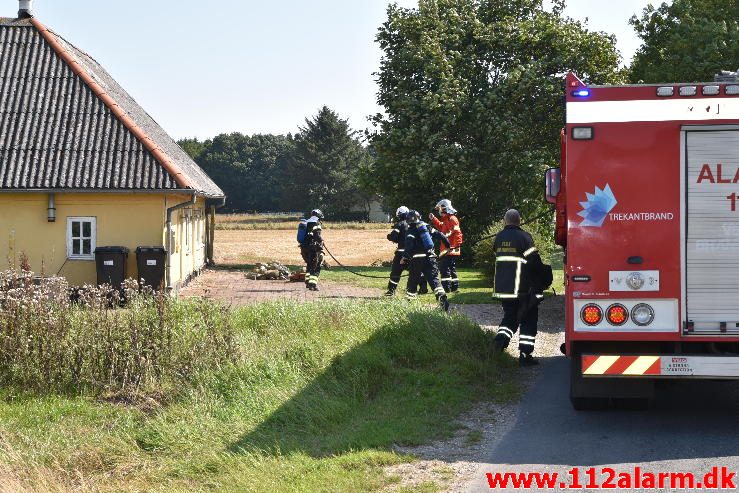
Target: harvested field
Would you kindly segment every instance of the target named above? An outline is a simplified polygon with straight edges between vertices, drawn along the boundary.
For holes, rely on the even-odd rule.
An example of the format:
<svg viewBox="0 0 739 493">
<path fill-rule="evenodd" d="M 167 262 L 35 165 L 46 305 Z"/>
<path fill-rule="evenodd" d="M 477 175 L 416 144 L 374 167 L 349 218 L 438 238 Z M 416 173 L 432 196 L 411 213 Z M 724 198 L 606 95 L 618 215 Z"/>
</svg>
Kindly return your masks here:
<svg viewBox="0 0 739 493">
<path fill-rule="evenodd" d="M 299 265 L 303 263 L 296 240 L 296 232 L 294 228 L 288 230 L 215 230 L 215 260 L 218 265 L 234 265 L 252 264 L 259 262 L 278 261 L 288 265 Z M 394 245 L 387 240 L 386 236 L 390 228 L 366 230 L 348 230 L 328 229 L 323 233 L 328 248 L 344 265 L 367 266 L 377 260 L 393 260 Z M 326 258 L 330 265 L 334 263 L 331 258 Z"/>
</svg>

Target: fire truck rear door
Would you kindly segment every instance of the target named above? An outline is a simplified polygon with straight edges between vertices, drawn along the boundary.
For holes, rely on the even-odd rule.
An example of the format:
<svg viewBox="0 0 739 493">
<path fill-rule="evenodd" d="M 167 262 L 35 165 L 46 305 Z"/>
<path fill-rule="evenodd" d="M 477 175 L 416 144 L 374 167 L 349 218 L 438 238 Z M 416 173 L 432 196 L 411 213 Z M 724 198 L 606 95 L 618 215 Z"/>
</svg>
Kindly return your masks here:
<svg viewBox="0 0 739 493">
<path fill-rule="evenodd" d="M 739 126 L 684 127 L 686 198 L 685 291 L 686 320 L 693 334 L 739 335 Z"/>
</svg>

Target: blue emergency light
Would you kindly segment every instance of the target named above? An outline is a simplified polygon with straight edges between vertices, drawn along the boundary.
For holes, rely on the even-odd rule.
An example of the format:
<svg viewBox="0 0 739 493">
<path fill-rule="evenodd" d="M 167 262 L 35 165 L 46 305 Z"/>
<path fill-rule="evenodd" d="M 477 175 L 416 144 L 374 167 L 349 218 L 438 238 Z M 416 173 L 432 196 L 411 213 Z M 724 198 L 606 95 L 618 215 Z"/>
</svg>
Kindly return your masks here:
<svg viewBox="0 0 739 493">
<path fill-rule="evenodd" d="M 572 92 L 573 97 L 588 97 L 590 94 L 590 90 L 586 88 L 582 88 L 584 89 L 579 89 Z"/>
</svg>

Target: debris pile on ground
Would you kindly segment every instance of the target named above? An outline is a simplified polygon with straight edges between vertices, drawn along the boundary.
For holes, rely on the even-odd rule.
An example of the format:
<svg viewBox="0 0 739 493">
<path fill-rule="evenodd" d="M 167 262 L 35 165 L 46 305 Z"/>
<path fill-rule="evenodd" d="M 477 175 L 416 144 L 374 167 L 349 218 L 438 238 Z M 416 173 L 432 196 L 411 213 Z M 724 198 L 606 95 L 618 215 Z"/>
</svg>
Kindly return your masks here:
<svg viewBox="0 0 739 493">
<path fill-rule="evenodd" d="M 385 260 L 386 261 L 384 261 L 380 259 L 377 259 L 371 263 L 370 266 L 373 267 L 391 267 L 393 262 Z"/>
<path fill-rule="evenodd" d="M 258 280 L 289 280 L 292 272 L 285 266 L 279 262 L 264 263 L 259 263 L 248 273 L 246 275 L 249 279 Z"/>
</svg>

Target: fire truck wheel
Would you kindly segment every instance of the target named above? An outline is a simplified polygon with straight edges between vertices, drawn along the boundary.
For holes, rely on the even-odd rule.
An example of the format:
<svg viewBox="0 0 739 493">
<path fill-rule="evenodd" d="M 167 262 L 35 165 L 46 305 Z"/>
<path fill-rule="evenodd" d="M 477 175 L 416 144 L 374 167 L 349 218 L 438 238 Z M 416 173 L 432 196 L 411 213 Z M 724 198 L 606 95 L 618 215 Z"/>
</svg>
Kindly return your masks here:
<svg viewBox="0 0 739 493">
<path fill-rule="evenodd" d="M 574 409 L 579 411 L 596 410 L 600 410 L 607 409 L 609 404 L 609 398 L 605 397 L 592 397 L 587 395 L 588 384 L 584 380 L 581 374 L 580 367 L 580 359 L 578 355 L 574 355 L 570 360 L 570 400 Z"/>
</svg>

